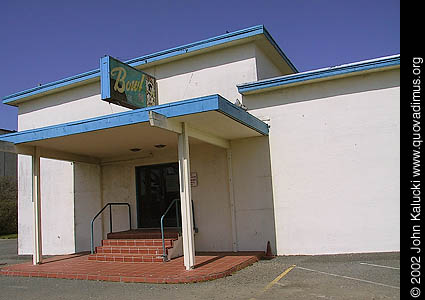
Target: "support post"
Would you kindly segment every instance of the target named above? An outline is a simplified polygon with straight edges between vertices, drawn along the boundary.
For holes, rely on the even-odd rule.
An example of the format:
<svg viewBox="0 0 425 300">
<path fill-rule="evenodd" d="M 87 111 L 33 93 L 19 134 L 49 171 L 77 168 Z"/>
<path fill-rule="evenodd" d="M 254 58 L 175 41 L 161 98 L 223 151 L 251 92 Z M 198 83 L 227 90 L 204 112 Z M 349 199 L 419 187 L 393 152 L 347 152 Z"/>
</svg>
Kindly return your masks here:
<svg viewBox="0 0 425 300">
<path fill-rule="evenodd" d="M 182 123 L 182 133 L 178 135 L 178 150 L 179 164 L 180 186 L 180 190 L 182 222 L 183 251 L 184 257 L 184 264 L 187 270 L 193 269 L 195 262 L 195 249 L 194 242 L 193 219 L 191 199 L 190 172 L 190 162 L 188 136 L 188 128 L 186 123 Z"/>
<path fill-rule="evenodd" d="M 230 148 L 228 148 L 227 150 L 226 148 L 227 160 L 228 174 L 229 196 L 229 200 L 231 215 L 232 237 L 232 246 L 233 252 L 237 252 L 238 250 L 237 224 L 236 221 L 236 211 L 234 195 L 233 175 L 232 166 L 232 152 Z"/>
<path fill-rule="evenodd" d="M 103 184 L 103 166 L 101 165 L 99 165 L 99 171 L 100 181 L 99 179 L 100 185 L 100 208 L 103 208 L 105 205 L 104 201 Z M 108 236 L 105 233 L 105 221 L 103 213 L 101 216 L 101 225 L 102 239 L 104 239 Z"/>
<path fill-rule="evenodd" d="M 32 171 L 33 187 L 32 192 L 33 208 L 34 230 L 34 244 L 33 263 L 34 265 L 42 263 L 42 244 L 41 207 L 40 174 L 40 149 L 37 147 L 35 147 L 33 156 L 32 157 Z"/>
</svg>

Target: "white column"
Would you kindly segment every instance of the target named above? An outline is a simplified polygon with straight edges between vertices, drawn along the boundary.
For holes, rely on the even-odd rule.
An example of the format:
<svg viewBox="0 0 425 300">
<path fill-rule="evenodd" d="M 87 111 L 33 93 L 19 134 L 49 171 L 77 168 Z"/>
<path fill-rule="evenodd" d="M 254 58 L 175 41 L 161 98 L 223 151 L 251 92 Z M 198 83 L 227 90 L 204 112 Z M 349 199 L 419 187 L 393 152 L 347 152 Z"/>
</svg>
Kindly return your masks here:
<svg viewBox="0 0 425 300">
<path fill-rule="evenodd" d="M 182 216 L 182 230 L 183 244 L 184 264 L 187 271 L 193 268 L 195 264 L 195 250 L 194 241 L 193 220 L 191 196 L 190 175 L 189 147 L 188 138 L 188 128 L 186 123 L 182 123 L 182 133 L 178 135 L 178 150 L 179 164 L 180 186 L 181 212 Z"/>
<path fill-rule="evenodd" d="M 34 246 L 33 263 L 34 265 L 42 263 L 42 243 L 41 220 L 41 203 L 40 180 L 40 152 L 38 147 L 35 147 L 33 156 L 32 157 L 32 171 L 33 187 L 32 192 L 33 208 L 34 230 Z"/>
<path fill-rule="evenodd" d="M 229 187 L 229 200 L 231 215 L 232 237 L 232 244 L 233 252 L 237 252 L 238 250 L 238 244 L 236 216 L 236 210 L 234 198 L 233 172 L 232 169 L 232 152 L 230 148 L 229 147 L 226 151 L 227 157 L 228 177 L 229 183 L 228 181 Z"/>
</svg>

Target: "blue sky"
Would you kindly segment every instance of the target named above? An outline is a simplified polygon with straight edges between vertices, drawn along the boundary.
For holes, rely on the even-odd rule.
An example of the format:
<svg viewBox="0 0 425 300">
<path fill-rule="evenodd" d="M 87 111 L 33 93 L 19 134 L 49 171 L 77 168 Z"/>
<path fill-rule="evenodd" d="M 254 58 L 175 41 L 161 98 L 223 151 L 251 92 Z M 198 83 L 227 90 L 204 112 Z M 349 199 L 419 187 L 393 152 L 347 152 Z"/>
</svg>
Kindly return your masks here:
<svg viewBox="0 0 425 300">
<path fill-rule="evenodd" d="M 273 0 L 255 1 L 247 0 L 235 1 L 167 0 L 143 1 L 75 0 L 71 1 L 49 0 L 28 1 L 20 0 L 3 0 L 0 12 L 0 56 L 3 60 L 0 75 L 0 98 L 10 94 L 97 68 L 101 57 L 106 54 L 125 60 L 233 31 L 257 25 L 263 24 L 299 71 L 304 71 L 400 53 L 400 2 L 392 0 L 357 1 L 325 0 Z M 17 130 L 17 109 L 0 103 L 0 128 Z"/>
</svg>

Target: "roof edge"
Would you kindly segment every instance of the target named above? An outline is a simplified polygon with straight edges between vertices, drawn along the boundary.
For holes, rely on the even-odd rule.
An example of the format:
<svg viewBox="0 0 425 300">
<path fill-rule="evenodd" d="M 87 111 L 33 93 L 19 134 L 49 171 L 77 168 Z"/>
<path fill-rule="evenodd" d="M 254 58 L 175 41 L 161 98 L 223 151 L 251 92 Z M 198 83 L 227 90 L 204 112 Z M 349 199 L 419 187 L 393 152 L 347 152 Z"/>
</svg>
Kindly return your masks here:
<svg viewBox="0 0 425 300">
<path fill-rule="evenodd" d="M 262 34 L 264 35 L 291 68 L 296 69 L 267 31 L 263 25 L 257 25 L 248 28 L 228 33 L 199 41 L 157 52 L 132 59 L 124 61 L 131 66 L 135 67 L 170 58 L 207 48 L 230 42 Z M 82 73 L 56 81 L 45 84 L 6 96 L 3 99 L 3 103 L 16 106 L 18 101 L 20 102 L 29 97 L 36 96 L 59 88 L 68 87 L 78 83 L 82 84 L 87 81 L 92 80 L 97 80 L 100 75 L 100 69 L 95 69 L 90 71 Z"/>
<path fill-rule="evenodd" d="M 265 36 L 276 50 L 283 59 L 289 66 L 294 72 L 294 73 L 298 73 L 299 72 L 297 68 L 295 66 L 284 53 L 277 43 L 275 41 L 268 31 L 267 31 L 265 27 L 263 25 L 263 32 Z"/>
<path fill-rule="evenodd" d="M 148 112 L 153 111 L 166 115 L 165 116 L 170 118 L 210 111 L 217 111 L 250 128 L 263 135 L 268 135 L 268 125 L 254 116 L 231 103 L 226 99 L 218 94 L 206 96 L 174 102 L 122 112 L 69 122 L 16 132 L 0 135 L 0 141 L 10 142 L 16 144 L 24 143 L 65 136 L 117 127 L 130 125 L 149 121 Z"/>
<path fill-rule="evenodd" d="M 355 75 L 355 73 L 365 71 L 378 71 L 381 69 L 400 65 L 400 54 L 390 56 L 382 57 L 374 59 L 351 63 L 337 66 L 314 70 L 267 79 L 254 82 L 237 85 L 239 93 L 244 95 L 259 92 L 273 88 L 286 87 L 295 84 L 302 84 L 321 79 L 334 79 L 330 77 L 349 75 Z"/>
</svg>

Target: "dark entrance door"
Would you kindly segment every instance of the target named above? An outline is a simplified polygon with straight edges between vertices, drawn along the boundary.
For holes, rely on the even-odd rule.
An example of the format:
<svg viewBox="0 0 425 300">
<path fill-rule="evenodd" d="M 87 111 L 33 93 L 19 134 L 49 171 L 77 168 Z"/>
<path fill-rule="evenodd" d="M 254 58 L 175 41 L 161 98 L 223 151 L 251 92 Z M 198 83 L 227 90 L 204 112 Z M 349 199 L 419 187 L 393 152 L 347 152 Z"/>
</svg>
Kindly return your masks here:
<svg viewBox="0 0 425 300">
<path fill-rule="evenodd" d="M 136 183 L 137 205 L 137 210 L 138 228 L 160 228 L 160 218 L 174 199 L 180 199 L 179 180 L 179 170 L 178 163 L 165 164 L 137 167 L 136 168 Z M 176 208 L 173 206 L 164 219 L 164 227 L 177 227 Z M 177 201 L 178 210 L 180 213 L 180 203 Z"/>
</svg>

